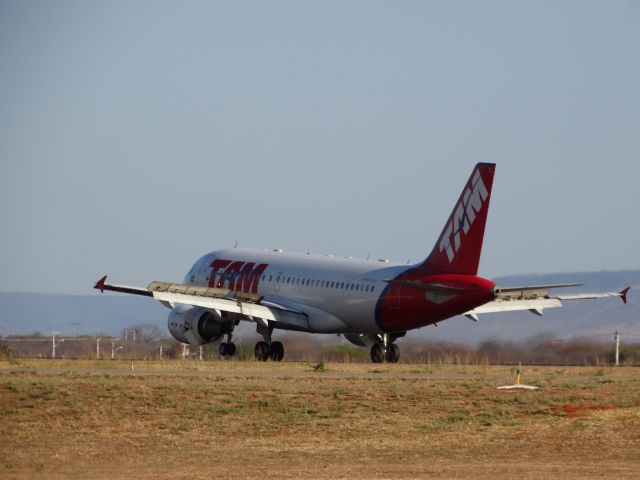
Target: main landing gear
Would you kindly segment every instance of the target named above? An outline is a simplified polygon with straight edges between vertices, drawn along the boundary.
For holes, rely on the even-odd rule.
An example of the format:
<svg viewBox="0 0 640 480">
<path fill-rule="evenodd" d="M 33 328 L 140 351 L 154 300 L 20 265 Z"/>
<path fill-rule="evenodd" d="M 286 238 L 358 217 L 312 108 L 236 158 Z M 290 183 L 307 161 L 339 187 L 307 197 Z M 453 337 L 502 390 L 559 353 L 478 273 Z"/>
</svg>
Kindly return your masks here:
<svg viewBox="0 0 640 480">
<path fill-rule="evenodd" d="M 255 348 L 255 356 L 258 361 L 266 361 L 270 359 L 273 361 L 280 362 L 284 356 L 284 347 L 282 343 L 278 341 L 271 341 L 271 335 L 274 328 L 270 325 L 261 323 L 257 323 L 257 333 L 261 334 L 264 340 L 256 343 Z"/>
<path fill-rule="evenodd" d="M 381 363 L 385 362 L 392 363 L 398 363 L 400 356 L 400 349 L 396 344 L 389 341 L 389 334 L 378 335 L 379 341 L 374 344 L 371 348 L 371 359 L 373 363 Z"/>
<path fill-rule="evenodd" d="M 230 332 L 227 336 L 227 341 L 219 343 L 219 351 L 220 355 L 224 357 L 228 356 L 231 357 L 235 355 L 236 351 L 236 346 L 231 340 L 232 336 Z"/>
<path fill-rule="evenodd" d="M 278 362 L 282 360 L 284 356 L 284 348 L 282 343 L 278 341 L 271 342 L 270 344 L 265 341 L 260 341 L 256 343 L 255 350 L 255 356 L 258 361 L 266 361 L 270 359 Z"/>
</svg>

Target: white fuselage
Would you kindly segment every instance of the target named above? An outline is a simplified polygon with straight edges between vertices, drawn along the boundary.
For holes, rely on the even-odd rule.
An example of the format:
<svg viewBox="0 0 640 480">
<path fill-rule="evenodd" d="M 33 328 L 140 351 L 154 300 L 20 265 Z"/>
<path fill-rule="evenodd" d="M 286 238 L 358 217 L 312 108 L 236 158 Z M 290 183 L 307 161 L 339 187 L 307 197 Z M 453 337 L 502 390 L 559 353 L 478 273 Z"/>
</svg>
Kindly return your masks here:
<svg viewBox="0 0 640 480">
<path fill-rule="evenodd" d="M 388 262 L 359 260 L 307 254 L 286 253 L 281 251 L 265 251 L 241 249 L 227 249 L 212 252 L 205 255 L 196 262 L 185 277 L 185 283 L 222 288 L 230 288 L 233 282 L 238 281 L 239 272 L 229 272 L 229 265 L 241 263 L 267 266 L 261 273 L 253 292 L 275 302 L 293 308 L 304 306 L 320 309 L 339 319 L 344 325 L 336 321 L 332 323 L 325 319 L 311 330 L 335 333 L 346 332 L 376 332 L 380 331 L 375 321 L 375 311 L 378 300 L 388 283 L 384 281 L 393 278 L 411 266 L 392 264 Z M 224 267 L 217 268 L 211 267 L 217 259 L 218 263 L 228 261 Z"/>
</svg>

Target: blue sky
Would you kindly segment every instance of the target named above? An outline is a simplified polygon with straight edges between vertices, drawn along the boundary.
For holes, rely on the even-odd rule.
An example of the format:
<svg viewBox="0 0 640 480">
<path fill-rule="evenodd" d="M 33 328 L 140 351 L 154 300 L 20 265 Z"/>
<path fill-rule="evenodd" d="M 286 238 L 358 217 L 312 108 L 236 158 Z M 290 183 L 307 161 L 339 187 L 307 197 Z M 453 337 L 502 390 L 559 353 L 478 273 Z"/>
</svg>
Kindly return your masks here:
<svg viewBox="0 0 640 480">
<path fill-rule="evenodd" d="M 0 291 L 89 293 L 92 282 L 107 272 L 115 282 L 144 285 L 153 280 L 181 280 L 193 261 L 204 252 L 234 245 L 367 257 L 417 261 L 429 253 L 475 162 L 498 163 L 480 273 L 488 277 L 508 274 L 640 268 L 637 184 L 640 178 L 640 1 L 409 2 L 341 1 L 312 2 L 0 1 L 0 246 Z"/>
</svg>

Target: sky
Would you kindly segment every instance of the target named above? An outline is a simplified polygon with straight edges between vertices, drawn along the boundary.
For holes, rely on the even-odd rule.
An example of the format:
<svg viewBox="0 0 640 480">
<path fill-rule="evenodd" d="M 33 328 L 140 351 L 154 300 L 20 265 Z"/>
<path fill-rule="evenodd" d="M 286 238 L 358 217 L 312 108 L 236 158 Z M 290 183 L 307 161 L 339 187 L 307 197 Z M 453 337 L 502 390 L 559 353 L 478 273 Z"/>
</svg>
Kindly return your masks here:
<svg viewBox="0 0 640 480">
<path fill-rule="evenodd" d="M 274 1 L 0 1 L 0 291 L 89 294 L 93 283 L 105 273 L 116 283 L 145 286 L 152 280 L 180 281 L 191 265 L 204 252 L 234 246 L 288 250 L 417 262 L 429 254 L 475 162 L 495 162 L 497 166 L 480 270 L 482 276 L 640 268 L 640 216 L 638 202 L 640 167 L 640 1 Z"/>
</svg>

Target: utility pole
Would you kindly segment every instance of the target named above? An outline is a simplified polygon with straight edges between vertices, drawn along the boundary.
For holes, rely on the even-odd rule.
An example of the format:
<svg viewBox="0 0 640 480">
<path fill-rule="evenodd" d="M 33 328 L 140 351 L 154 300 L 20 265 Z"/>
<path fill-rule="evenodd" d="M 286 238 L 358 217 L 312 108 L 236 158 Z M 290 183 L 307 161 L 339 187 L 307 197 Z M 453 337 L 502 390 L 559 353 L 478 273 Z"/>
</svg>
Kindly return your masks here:
<svg viewBox="0 0 640 480">
<path fill-rule="evenodd" d="M 79 336 L 79 326 L 82 324 L 78 322 L 74 322 L 70 324 L 74 327 L 74 336 L 77 337 Z"/>
<path fill-rule="evenodd" d="M 619 367 L 619 341 L 620 337 L 618 331 L 616 331 L 614 336 L 615 344 L 615 365 Z"/>
<path fill-rule="evenodd" d="M 116 350 L 120 350 L 122 347 L 122 345 L 120 345 L 117 349 L 116 346 L 116 342 L 115 340 L 111 340 L 111 360 L 114 360 L 116 357 Z"/>
<path fill-rule="evenodd" d="M 64 339 L 60 340 L 56 342 L 56 335 L 60 335 L 60 332 L 56 331 L 52 331 L 54 332 L 51 332 L 52 336 L 52 358 L 55 359 L 56 357 L 56 346 L 60 343 L 64 341 Z"/>
<path fill-rule="evenodd" d="M 97 337 L 96 340 L 96 359 L 99 360 L 100 358 L 100 337 Z"/>
</svg>

